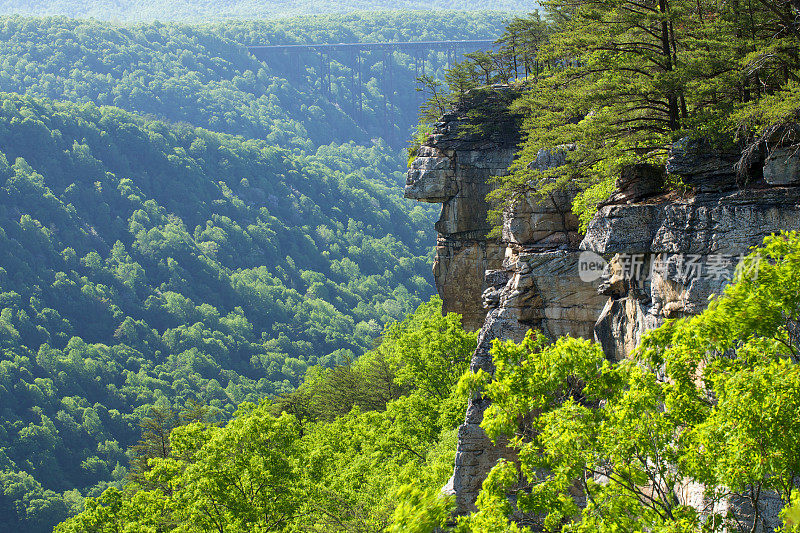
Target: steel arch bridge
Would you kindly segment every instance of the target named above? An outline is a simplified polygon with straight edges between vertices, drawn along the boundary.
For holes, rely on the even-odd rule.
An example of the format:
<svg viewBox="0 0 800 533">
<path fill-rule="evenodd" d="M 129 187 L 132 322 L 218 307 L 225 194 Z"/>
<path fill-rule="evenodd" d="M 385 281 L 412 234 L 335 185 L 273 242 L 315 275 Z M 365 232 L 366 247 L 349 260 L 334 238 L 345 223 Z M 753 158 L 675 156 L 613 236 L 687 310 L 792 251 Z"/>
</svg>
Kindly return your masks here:
<svg viewBox="0 0 800 533">
<path fill-rule="evenodd" d="M 496 45 L 495 40 L 446 40 L 442 41 L 362 42 L 316 44 L 256 45 L 248 46 L 247 50 L 256 58 L 269 64 L 279 62 L 288 65 L 289 75 L 302 76 L 307 66 L 319 66 L 322 85 L 327 94 L 331 96 L 331 63 L 338 58 L 345 60 L 351 67 L 351 91 L 354 96 L 352 107 L 353 112 L 360 117 L 363 112 L 365 80 L 363 70 L 364 62 L 367 57 L 377 59 L 382 65 L 379 82 L 383 96 L 384 117 L 388 120 L 389 113 L 396 90 L 395 82 L 396 66 L 393 55 L 396 51 L 411 56 L 417 76 L 425 75 L 427 70 L 434 72 L 441 66 L 452 65 L 467 53 L 494 49 Z"/>
</svg>

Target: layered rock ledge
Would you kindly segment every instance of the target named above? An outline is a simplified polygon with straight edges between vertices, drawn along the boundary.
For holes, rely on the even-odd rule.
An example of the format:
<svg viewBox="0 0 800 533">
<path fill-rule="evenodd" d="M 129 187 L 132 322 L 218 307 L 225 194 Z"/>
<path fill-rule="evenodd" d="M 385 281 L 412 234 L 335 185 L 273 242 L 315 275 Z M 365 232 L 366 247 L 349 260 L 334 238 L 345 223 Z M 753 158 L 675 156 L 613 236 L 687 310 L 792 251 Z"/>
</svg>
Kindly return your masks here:
<svg viewBox="0 0 800 533">
<path fill-rule="evenodd" d="M 506 111 L 507 103 L 515 95 L 511 89 L 503 88 L 492 91 L 476 91 L 450 114 L 444 115 L 434 127 L 433 134 L 422 144 L 410 168 L 404 193 L 406 198 L 442 204 L 441 215 L 435 226 L 438 234 L 433 272 L 438 293 L 442 298 L 445 312 L 455 312 L 462 315 L 464 328 L 475 331 L 482 327 L 486 313 L 481 304 L 481 296 L 486 288 L 484 277 L 485 271 L 500 268 L 504 251 L 498 240 L 487 237 L 491 227 L 487 220 L 489 206 L 485 198 L 492 188 L 491 177 L 506 175 L 520 140 L 517 118 Z M 475 116 L 475 111 L 480 111 L 480 117 Z"/>
<path fill-rule="evenodd" d="M 445 312 L 461 312 L 465 327 L 480 330 L 471 368 L 492 373 L 494 369 L 489 350 L 493 339 L 521 340 L 529 329 L 538 329 L 551 338 L 568 335 L 598 340 L 610 361 L 625 359 L 638 344 L 643 333 L 662 324 L 665 319 L 697 314 L 704 309 L 711 294 L 720 293 L 729 281 L 740 258 L 769 235 L 784 230 L 800 230 L 800 156 L 796 150 L 780 149 L 756 165 L 751 183 L 740 189 L 734 167 L 739 154 L 716 152 L 707 143 L 685 140 L 675 144 L 665 169 L 641 164 L 623 170 L 614 193 L 592 220 L 585 235 L 580 234 L 576 217 L 571 212 L 572 193 L 564 191 L 544 197 L 532 190 L 504 213 L 501 238 L 489 239 L 485 197 L 491 190 L 490 177 L 504 175 L 516 152 L 519 135 L 514 118 L 498 114 L 491 134 L 470 132 L 467 106 L 443 117 L 411 166 L 405 197 L 444 204 L 436 228 L 439 233 L 434 274 Z M 455 494 L 458 514 L 473 511 L 483 480 L 499 458 L 514 459 L 514 451 L 491 442 L 480 427 L 488 401 L 478 395 L 469 400 L 464 424 L 460 426 L 454 473 L 445 490 Z M 540 153 L 535 163 L 541 170 L 562 165 L 568 146 Z M 681 193 L 663 193 L 667 171 L 687 186 Z M 582 275 L 581 266 L 588 260 L 606 266 L 595 276 Z M 703 498 L 701 486 L 689 496 L 699 501 Z"/>
</svg>

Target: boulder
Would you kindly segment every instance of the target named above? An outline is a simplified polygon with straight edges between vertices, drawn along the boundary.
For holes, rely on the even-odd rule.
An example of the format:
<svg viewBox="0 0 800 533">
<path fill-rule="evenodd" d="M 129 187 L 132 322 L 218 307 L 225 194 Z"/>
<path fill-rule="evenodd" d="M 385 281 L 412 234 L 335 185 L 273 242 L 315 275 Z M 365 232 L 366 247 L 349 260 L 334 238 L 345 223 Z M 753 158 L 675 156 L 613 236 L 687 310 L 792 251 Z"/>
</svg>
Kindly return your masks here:
<svg viewBox="0 0 800 533">
<path fill-rule="evenodd" d="M 666 180 L 666 172 L 664 167 L 647 164 L 626 165 L 622 170 L 621 174 L 616 183 L 616 189 L 607 203 L 633 203 L 659 194 L 664 192 Z"/>
<path fill-rule="evenodd" d="M 764 164 L 763 173 L 765 181 L 769 184 L 778 186 L 783 185 L 796 185 L 800 184 L 800 146 L 784 147 L 775 149 L 766 159 Z"/>
<path fill-rule="evenodd" d="M 683 138 L 672 145 L 666 165 L 666 170 L 668 174 L 679 177 L 684 184 L 695 188 L 701 192 L 719 192 L 736 188 L 736 173 L 734 166 L 742 155 L 738 152 L 721 150 L 713 147 L 708 141 Z"/>
</svg>

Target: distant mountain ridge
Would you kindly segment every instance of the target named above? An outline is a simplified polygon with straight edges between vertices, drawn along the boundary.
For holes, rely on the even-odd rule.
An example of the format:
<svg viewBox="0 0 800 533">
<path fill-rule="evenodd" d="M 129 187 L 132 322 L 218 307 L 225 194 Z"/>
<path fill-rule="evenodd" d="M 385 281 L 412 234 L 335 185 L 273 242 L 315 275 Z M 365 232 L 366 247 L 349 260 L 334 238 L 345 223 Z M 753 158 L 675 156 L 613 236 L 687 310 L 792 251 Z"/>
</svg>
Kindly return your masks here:
<svg viewBox="0 0 800 533">
<path fill-rule="evenodd" d="M 423 18 L 407 11 L 291 18 L 278 21 L 256 20 L 193 26 L 178 24 L 116 24 L 94 20 L 75 20 L 62 17 L 0 17 L 0 91 L 56 99 L 109 105 L 172 123 L 186 123 L 216 131 L 266 140 L 275 145 L 313 151 L 315 146 L 352 141 L 369 144 L 374 137 L 404 139 L 392 147 L 398 150 L 416 123 L 421 93 L 414 91 L 415 68 L 409 55 L 394 54 L 393 98 L 383 99 L 389 88 L 382 82 L 383 54 L 361 54 L 361 112 L 354 113 L 353 57 L 331 54 L 326 77 L 318 57 L 305 57 L 299 68 L 284 57 L 263 63 L 247 52 L 245 46 L 271 44 L 405 41 L 418 40 L 493 39 L 500 33 L 507 15 L 500 13 L 433 13 Z M 440 75 L 445 54 L 430 54 L 426 72 Z"/>
<path fill-rule="evenodd" d="M 376 11 L 411 10 L 503 11 L 516 12 L 532 11 L 537 7 L 535 3 L 516 0 L 400 0 L 396 1 L 380 0 L 367 0 L 363 1 L 341 0 L 334 2 L 318 0 L 305 0 L 301 1 L 283 0 L 268 2 L 253 0 L 192 1 L 188 0 L 137 2 L 133 0 L 100 0 L 96 1 L 76 0 L 8 0 L 0 2 L 0 14 L 53 15 L 86 18 L 92 17 L 104 20 L 141 21 L 164 20 L 202 22 L 247 18 L 273 18 L 304 15 Z"/>
</svg>

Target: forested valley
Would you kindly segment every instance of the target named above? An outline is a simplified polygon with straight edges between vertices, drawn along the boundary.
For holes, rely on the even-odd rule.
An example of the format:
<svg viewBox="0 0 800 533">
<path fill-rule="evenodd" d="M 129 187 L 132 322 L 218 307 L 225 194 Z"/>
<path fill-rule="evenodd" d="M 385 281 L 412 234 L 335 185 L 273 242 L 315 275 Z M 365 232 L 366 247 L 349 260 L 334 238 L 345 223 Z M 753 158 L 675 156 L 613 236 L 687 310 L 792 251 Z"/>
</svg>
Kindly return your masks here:
<svg viewBox="0 0 800 533">
<path fill-rule="evenodd" d="M 248 53 L 246 45 L 466 39 L 493 39 L 502 29 L 505 14 L 460 12 L 420 17 L 410 12 L 190 25 L 155 23 L 126 25 L 79 19 L 7 17 L 0 19 L 0 115 L 0 348 L 0 531 L 44 531 L 83 508 L 85 496 L 98 497 L 108 486 L 122 488 L 146 453 L 134 447 L 155 419 L 167 436 L 188 409 L 202 409 L 203 419 L 224 425 L 243 402 L 257 403 L 295 391 L 308 371 L 352 364 L 373 347 L 387 324 L 401 320 L 434 293 L 430 278 L 435 210 L 403 201 L 406 138 L 416 121 L 419 101 L 412 58 L 402 54 L 362 54 L 362 109 L 353 114 L 353 64 L 334 56 L 325 89 L 318 56 L 305 57 L 300 71 L 281 58 L 265 64 Z M 398 79 L 390 95 L 383 94 L 382 71 L 388 59 Z M 432 51 L 427 57 L 428 73 L 440 76 L 447 57 Z"/>
<path fill-rule="evenodd" d="M 769 505 L 783 532 L 800 532 L 800 275 L 800 230 L 757 235 L 760 246 L 749 250 L 724 291 L 708 296 L 694 313 L 676 313 L 641 334 L 640 342 L 622 361 L 612 361 L 596 341 L 568 336 L 557 339 L 531 329 L 520 343 L 498 338 L 487 351 L 492 373 L 469 370 L 480 336 L 462 329 L 460 315 L 444 314 L 430 278 L 436 209 L 401 199 L 407 161 L 432 139 L 439 117 L 483 94 L 500 94 L 523 131 L 515 161 L 490 194 L 495 237 L 503 235 L 502 216 L 521 198 L 549 199 L 568 190 L 576 233 L 585 232 L 629 168 L 657 170 L 663 179 L 646 204 L 662 209 L 700 193 L 698 183 L 685 182 L 667 164 L 675 148 L 697 141 L 714 154 L 736 154 L 718 191 L 770 190 L 769 202 L 795 197 L 797 182 L 766 184 L 763 169 L 779 148 L 789 168 L 800 148 L 800 5 L 794 0 L 545 0 L 537 13 L 525 5 L 490 2 L 479 7 L 512 9 L 523 13 L 439 12 L 448 2 L 433 2 L 430 11 L 351 13 L 269 20 L 238 19 L 293 14 L 294 6 L 240 2 L 198 5 L 149 3 L 118 10 L 120 20 L 173 19 L 183 22 L 120 22 L 102 10 L 105 21 L 12 15 L 0 18 L 0 462 L 0 531 L 31 532 L 369 532 L 757 532 Z M 455 63 L 435 51 L 425 56 L 427 71 L 410 54 L 365 52 L 357 65 L 346 54 L 304 60 L 299 67 L 288 57 L 258 61 L 247 45 L 467 39 L 497 40 L 492 50 L 476 50 Z M 473 508 L 455 516 L 456 502 L 442 491 L 453 471 L 468 401 L 484 402 L 479 431 L 511 453 L 488 472 Z M 485 110 L 471 109 L 459 133 L 481 139 Z M 91 16 L 94 4 L 69 1 L 50 4 L 56 13 Z M 349 10 L 353 7 L 311 2 L 305 12 Z M 544 168 L 538 160 L 559 149 L 564 163 Z M 35 2 L 14 2 L 14 11 L 43 10 Z M 690 484 L 702 495 L 700 505 L 683 494 Z M 390 60 L 396 78 L 385 83 Z"/>
</svg>

